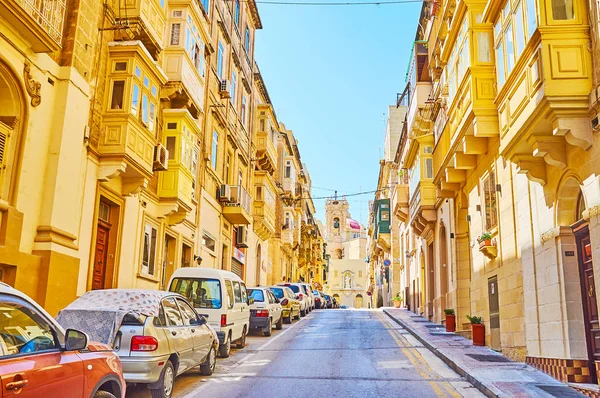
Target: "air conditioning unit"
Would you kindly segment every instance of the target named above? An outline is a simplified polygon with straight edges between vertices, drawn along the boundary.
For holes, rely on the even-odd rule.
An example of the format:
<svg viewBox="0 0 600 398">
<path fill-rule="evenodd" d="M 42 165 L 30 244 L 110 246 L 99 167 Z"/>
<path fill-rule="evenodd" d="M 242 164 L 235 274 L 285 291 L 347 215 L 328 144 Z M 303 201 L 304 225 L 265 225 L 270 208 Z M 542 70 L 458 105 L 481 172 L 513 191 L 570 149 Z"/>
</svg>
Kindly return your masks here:
<svg viewBox="0 0 600 398">
<path fill-rule="evenodd" d="M 219 201 L 224 202 L 230 202 L 231 200 L 231 187 L 228 185 L 224 184 L 220 186 L 219 193 Z"/>
<path fill-rule="evenodd" d="M 237 236 L 236 245 L 241 248 L 247 248 L 248 246 L 248 236 L 247 228 L 244 226 L 238 226 L 237 229 Z"/>
<path fill-rule="evenodd" d="M 164 171 L 168 169 L 168 159 L 169 157 L 168 150 L 160 143 L 155 146 L 154 150 L 153 171 Z"/>
<path fill-rule="evenodd" d="M 221 80 L 220 83 L 220 88 L 219 93 L 222 99 L 226 99 L 231 98 L 230 91 L 230 82 L 227 80 Z"/>
</svg>

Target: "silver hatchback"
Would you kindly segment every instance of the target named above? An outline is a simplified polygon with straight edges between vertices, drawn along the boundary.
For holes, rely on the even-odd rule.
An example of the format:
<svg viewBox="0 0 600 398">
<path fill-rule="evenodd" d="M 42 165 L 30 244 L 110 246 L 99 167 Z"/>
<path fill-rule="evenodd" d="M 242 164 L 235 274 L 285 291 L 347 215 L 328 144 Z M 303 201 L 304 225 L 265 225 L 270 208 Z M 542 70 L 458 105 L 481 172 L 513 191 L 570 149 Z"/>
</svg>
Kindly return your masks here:
<svg viewBox="0 0 600 398">
<path fill-rule="evenodd" d="M 215 367 L 218 339 L 216 333 L 203 317 L 198 314 L 183 296 L 170 292 L 143 290 L 116 289 L 88 291 L 60 312 L 57 318 L 63 327 L 78 327 L 96 341 L 104 342 L 112 345 L 122 364 L 124 377 L 128 383 L 145 383 L 151 389 L 153 398 L 169 398 L 173 391 L 174 377 L 194 367 L 199 366 L 201 375 L 211 375 Z"/>
</svg>

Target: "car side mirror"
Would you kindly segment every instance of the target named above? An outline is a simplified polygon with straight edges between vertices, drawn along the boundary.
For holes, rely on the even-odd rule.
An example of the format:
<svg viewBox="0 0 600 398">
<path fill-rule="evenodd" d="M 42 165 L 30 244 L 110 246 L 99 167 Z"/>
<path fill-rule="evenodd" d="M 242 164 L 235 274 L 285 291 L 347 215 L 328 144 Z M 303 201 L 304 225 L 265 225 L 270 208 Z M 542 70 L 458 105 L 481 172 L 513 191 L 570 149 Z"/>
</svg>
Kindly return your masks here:
<svg viewBox="0 0 600 398">
<path fill-rule="evenodd" d="M 254 302 L 254 298 L 250 297 L 249 299 L 248 297 L 248 305 L 250 305 L 254 304 L 255 300 Z"/>
<path fill-rule="evenodd" d="M 279 298 L 275 298 L 275 302 L 276 304 L 280 304 L 280 299 Z"/>
<path fill-rule="evenodd" d="M 68 351 L 73 351 L 86 349 L 88 345 L 88 336 L 83 332 L 73 329 L 67 329 L 65 336 L 65 349 Z"/>
</svg>

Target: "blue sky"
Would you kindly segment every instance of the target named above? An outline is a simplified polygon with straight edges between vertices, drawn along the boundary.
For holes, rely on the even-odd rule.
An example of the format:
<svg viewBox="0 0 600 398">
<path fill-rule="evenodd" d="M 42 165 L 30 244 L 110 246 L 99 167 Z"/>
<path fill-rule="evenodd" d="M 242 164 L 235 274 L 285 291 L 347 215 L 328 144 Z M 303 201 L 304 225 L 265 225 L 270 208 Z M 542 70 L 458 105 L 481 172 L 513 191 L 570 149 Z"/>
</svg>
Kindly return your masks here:
<svg viewBox="0 0 600 398">
<path fill-rule="evenodd" d="M 374 190 L 376 187 L 385 129 L 385 122 L 388 106 L 395 102 L 396 94 L 404 89 L 406 69 L 421 7 L 420 2 L 388 5 L 344 6 L 318 7 L 262 4 L 258 5 L 264 29 L 257 33 L 255 55 L 279 119 L 293 132 L 298 140 L 302 161 L 306 163 L 313 182 L 313 197 L 329 196 L 334 193 L 319 188 L 337 189 L 340 194 Z M 373 194 L 349 197 L 352 217 L 366 224 L 368 220 L 367 201 L 373 198 Z M 318 218 L 324 220 L 324 200 L 315 200 Z"/>
</svg>

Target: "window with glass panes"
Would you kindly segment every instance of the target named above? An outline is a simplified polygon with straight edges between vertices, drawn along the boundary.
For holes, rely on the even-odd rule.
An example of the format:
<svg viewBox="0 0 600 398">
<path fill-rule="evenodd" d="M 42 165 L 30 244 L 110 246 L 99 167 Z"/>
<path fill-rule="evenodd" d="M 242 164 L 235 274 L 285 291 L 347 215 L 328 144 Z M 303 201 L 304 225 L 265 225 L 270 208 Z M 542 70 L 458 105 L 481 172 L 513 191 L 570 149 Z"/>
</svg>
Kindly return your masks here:
<svg viewBox="0 0 600 398">
<path fill-rule="evenodd" d="M 193 22 L 191 17 L 188 15 L 188 22 L 186 28 L 186 36 L 185 49 L 193 63 L 195 67 L 201 76 L 204 76 L 204 69 L 205 61 L 204 57 L 205 45 L 201 37 L 199 30 Z"/>
<path fill-rule="evenodd" d="M 508 0 L 504 6 L 494 26 L 494 38 L 497 81 L 498 87 L 502 87 L 504 83 L 510 74 L 528 42 L 538 26 L 537 19 L 536 0 Z"/>
<path fill-rule="evenodd" d="M 231 101 L 234 106 L 236 105 L 236 73 L 233 69 L 231 73 L 230 91 Z"/>
<path fill-rule="evenodd" d="M 217 166 L 218 146 L 218 137 L 219 139 L 218 133 L 215 129 L 213 132 L 212 144 L 211 153 L 211 165 L 214 170 L 216 170 Z"/>
<path fill-rule="evenodd" d="M 487 231 L 491 231 L 493 229 L 497 227 L 497 221 L 498 223 L 497 214 L 496 187 L 495 175 L 494 171 L 490 171 L 490 173 L 484 178 L 483 183 L 484 199 L 485 221 L 485 227 Z"/>
<path fill-rule="evenodd" d="M 448 103 L 452 104 L 453 101 L 458 89 L 467 70 L 471 63 L 470 58 L 470 43 L 468 31 L 468 20 L 465 16 L 463 20 L 447 65 L 448 75 Z"/>
</svg>

